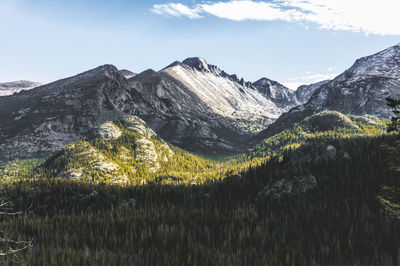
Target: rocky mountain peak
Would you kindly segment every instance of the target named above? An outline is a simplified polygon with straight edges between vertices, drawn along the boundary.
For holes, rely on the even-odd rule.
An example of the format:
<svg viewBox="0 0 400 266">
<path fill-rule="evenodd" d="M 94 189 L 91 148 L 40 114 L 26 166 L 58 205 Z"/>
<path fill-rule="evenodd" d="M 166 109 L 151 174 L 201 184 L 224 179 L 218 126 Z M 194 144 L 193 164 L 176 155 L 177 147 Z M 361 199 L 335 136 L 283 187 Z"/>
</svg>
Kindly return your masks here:
<svg viewBox="0 0 400 266">
<path fill-rule="evenodd" d="M 277 101 L 284 105 L 292 105 L 288 103 L 295 103 L 296 101 L 294 93 L 290 91 L 287 87 L 275 81 L 264 77 L 251 84 L 260 92 L 260 93 L 266 97 L 275 101 Z"/>
<path fill-rule="evenodd" d="M 391 78 L 398 78 L 400 74 L 400 44 L 397 44 L 382 51 L 372 55 L 360 58 L 361 59 L 356 60 L 352 67 L 345 71 L 339 78 L 339 80 L 349 79 L 349 78 L 365 76 L 377 76 Z"/>
<path fill-rule="evenodd" d="M 114 77 L 119 74 L 120 74 L 119 70 L 113 65 L 109 64 L 105 64 L 105 65 L 100 66 L 86 72 L 84 72 L 80 75 L 104 75 L 110 77 Z"/>
<path fill-rule="evenodd" d="M 261 85 L 264 85 L 269 84 L 274 85 L 278 84 L 278 82 L 271 80 L 265 77 L 263 77 L 261 78 L 255 82 L 253 82 Z"/>
<path fill-rule="evenodd" d="M 193 57 L 185 59 L 182 63 L 196 69 L 200 71 L 210 71 L 209 66 L 205 59 L 198 57 Z"/>
<path fill-rule="evenodd" d="M 84 72 L 77 75 L 54 82 L 46 85 L 48 87 L 52 87 L 56 86 L 61 87 L 68 85 L 69 86 L 75 83 L 75 86 L 84 84 L 93 83 L 93 84 L 106 81 L 111 79 L 112 80 L 117 80 L 121 81 L 125 79 L 120 72 L 115 66 L 110 64 L 106 64 Z"/>
</svg>

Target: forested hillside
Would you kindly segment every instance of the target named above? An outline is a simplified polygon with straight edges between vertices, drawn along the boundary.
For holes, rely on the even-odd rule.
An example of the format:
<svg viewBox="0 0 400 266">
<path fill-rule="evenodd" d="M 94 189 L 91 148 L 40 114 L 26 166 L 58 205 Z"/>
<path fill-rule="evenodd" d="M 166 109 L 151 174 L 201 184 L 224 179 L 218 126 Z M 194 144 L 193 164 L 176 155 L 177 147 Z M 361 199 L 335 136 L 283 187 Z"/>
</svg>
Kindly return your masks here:
<svg viewBox="0 0 400 266">
<path fill-rule="evenodd" d="M 27 211 L 14 217 L 7 217 L 0 222 L 5 238 L 25 240 L 32 239 L 32 247 L 18 254 L 18 258 L 11 256 L 3 258 L 9 262 L 17 260 L 30 265 L 225 265 L 392 265 L 398 262 L 400 243 L 399 203 L 400 177 L 398 156 L 400 137 L 396 134 L 386 134 L 384 121 L 369 118 L 343 115 L 336 112 L 325 112 L 308 118 L 291 129 L 264 141 L 247 154 L 218 160 L 196 156 L 164 143 L 138 120 L 126 117 L 100 127 L 93 141 L 80 142 L 74 145 L 90 145 L 95 149 L 88 154 L 100 151 L 110 163 L 120 164 L 118 155 L 121 148 L 135 143 L 145 135 L 154 144 L 157 155 L 170 149 L 171 157 L 151 171 L 143 157 L 129 157 L 136 170 L 147 169 L 136 176 L 133 170 L 120 170 L 130 178 L 130 182 L 116 183 L 112 174 L 89 168 L 99 179 L 87 180 L 88 172 L 80 178 L 55 177 L 63 171 L 85 165 L 90 156 L 84 157 L 76 149 L 39 161 L 14 161 L 3 167 L 3 195 L 15 204 L 14 209 Z M 2 247 L 6 250 L 9 246 L 5 243 Z M 140 152 L 132 148 L 134 154 Z M 163 145 L 169 146 L 158 150 Z"/>
</svg>

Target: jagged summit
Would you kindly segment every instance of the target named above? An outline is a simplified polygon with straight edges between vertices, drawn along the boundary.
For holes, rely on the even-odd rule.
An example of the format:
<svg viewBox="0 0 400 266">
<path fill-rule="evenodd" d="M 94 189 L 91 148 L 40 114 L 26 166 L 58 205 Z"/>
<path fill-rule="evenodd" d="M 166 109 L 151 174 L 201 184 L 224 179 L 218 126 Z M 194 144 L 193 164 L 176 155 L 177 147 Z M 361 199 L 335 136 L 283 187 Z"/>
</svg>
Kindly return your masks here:
<svg viewBox="0 0 400 266">
<path fill-rule="evenodd" d="M 182 63 L 194 68 L 200 71 L 210 71 L 209 66 L 205 59 L 204 59 L 200 57 L 193 57 L 185 59 Z"/>
<path fill-rule="evenodd" d="M 204 73 L 210 73 L 215 76 L 225 78 L 237 83 L 245 87 L 252 88 L 254 89 L 251 82 L 243 80 L 245 79 L 240 77 L 240 80 L 236 74 L 229 74 L 219 68 L 218 66 L 209 64 L 207 62 L 204 58 L 198 57 L 191 57 L 187 58 L 181 62 L 179 61 L 175 61 L 166 67 L 159 72 L 167 72 L 171 69 L 177 67 L 183 68 Z"/>
<path fill-rule="evenodd" d="M 259 91 L 268 97 L 272 97 L 271 96 L 273 92 L 271 89 L 273 87 L 279 87 L 279 89 L 285 90 L 289 90 L 288 88 L 281 84 L 276 81 L 269 79 L 265 77 L 263 77 L 258 80 L 252 83 Z"/>
<path fill-rule="evenodd" d="M 158 75 L 167 76 L 186 89 L 195 95 L 217 114 L 234 119 L 247 120 L 251 121 L 258 120 L 255 124 L 258 127 L 263 127 L 296 103 L 291 96 L 287 97 L 290 91 L 282 85 L 279 85 L 286 91 L 280 93 L 278 88 L 273 87 L 274 93 L 264 94 L 250 82 L 245 81 L 243 78 L 239 79 L 235 74 L 230 75 L 216 66 L 208 64 L 205 59 L 198 57 L 192 57 L 186 59 L 181 62 L 177 61 L 160 71 Z M 286 101 L 286 104 L 274 101 Z"/>
<path fill-rule="evenodd" d="M 105 75 L 111 77 L 115 76 L 119 74 L 120 74 L 118 68 L 111 64 L 104 64 L 106 65 L 102 65 L 88 71 L 87 71 L 77 75 L 79 76 L 94 75 Z"/>
<path fill-rule="evenodd" d="M 251 84 L 261 93 L 261 94 L 268 98 L 272 100 L 277 104 L 283 107 L 284 106 L 292 106 L 296 104 L 297 104 L 296 98 L 294 92 L 290 91 L 290 89 L 276 81 L 264 77 Z"/>
</svg>

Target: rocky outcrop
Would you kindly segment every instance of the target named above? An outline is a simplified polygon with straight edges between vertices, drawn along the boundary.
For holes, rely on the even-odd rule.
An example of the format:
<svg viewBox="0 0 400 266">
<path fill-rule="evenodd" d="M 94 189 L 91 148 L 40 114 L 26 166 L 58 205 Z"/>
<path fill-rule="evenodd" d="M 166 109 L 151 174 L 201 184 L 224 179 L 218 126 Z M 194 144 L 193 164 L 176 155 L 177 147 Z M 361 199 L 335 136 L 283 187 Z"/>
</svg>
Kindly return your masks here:
<svg viewBox="0 0 400 266">
<path fill-rule="evenodd" d="M 149 127 L 147 125 L 144 120 L 143 120 L 136 116 L 123 116 L 117 121 L 121 122 L 124 127 L 129 130 L 148 137 L 152 137 L 156 136 L 156 133 Z"/>
<path fill-rule="evenodd" d="M 131 177 L 135 175 L 137 171 L 157 172 L 160 168 L 162 164 L 167 162 L 175 155 L 167 143 L 157 137 L 151 129 L 139 118 L 132 116 L 125 116 L 119 119 L 101 124 L 97 129 L 97 134 L 96 138 L 90 141 L 81 141 L 68 145 L 63 149 L 49 158 L 43 165 L 43 168 L 56 172 L 56 176 L 65 178 L 84 180 L 92 182 L 102 182 L 102 180 L 114 183 L 127 183 L 131 181 Z"/>
<path fill-rule="evenodd" d="M 266 198 L 271 197 L 275 199 L 279 199 L 286 196 L 291 197 L 298 196 L 308 192 L 318 187 L 317 179 L 311 175 L 306 176 L 296 176 L 290 179 L 281 179 L 270 185 L 265 186 L 264 189 L 257 194 L 257 199 L 262 199 Z"/>
<path fill-rule="evenodd" d="M 308 164 L 312 163 L 315 165 L 321 165 L 326 163 L 330 163 L 334 162 L 340 158 L 350 159 L 349 154 L 345 151 L 336 149 L 333 145 L 327 144 L 313 143 L 309 143 L 299 147 L 298 149 L 292 151 L 288 158 L 288 167 L 298 166 L 304 164 Z"/>
<path fill-rule="evenodd" d="M 97 130 L 97 136 L 98 138 L 107 139 L 115 139 L 119 138 L 122 134 L 121 130 L 113 123 L 111 122 L 106 122 L 98 127 Z"/>
</svg>

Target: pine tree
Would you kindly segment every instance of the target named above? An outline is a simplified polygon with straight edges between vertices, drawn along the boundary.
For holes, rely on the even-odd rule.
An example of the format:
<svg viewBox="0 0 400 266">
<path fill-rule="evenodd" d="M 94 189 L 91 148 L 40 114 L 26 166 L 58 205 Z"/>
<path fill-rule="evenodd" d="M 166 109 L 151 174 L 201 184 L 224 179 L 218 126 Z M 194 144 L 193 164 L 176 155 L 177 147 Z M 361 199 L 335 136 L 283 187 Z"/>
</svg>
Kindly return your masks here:
<svg viewBox="0 0 400 266">
<path fill-rule="evenodd" d="M 400 115 L 400 100 L 395 99 L 391 98 L 388 97 L 387 99 L 386 97 L 387 105 L 392 108 L 392 112 L 396 115 L 391 118 L 391 122 L 386 125 L 388 126 L 387 131 L 388 133 L 393 132 L 400 132 L 399 122 L 400 118 L 399 113 Z"/>
</svg>

